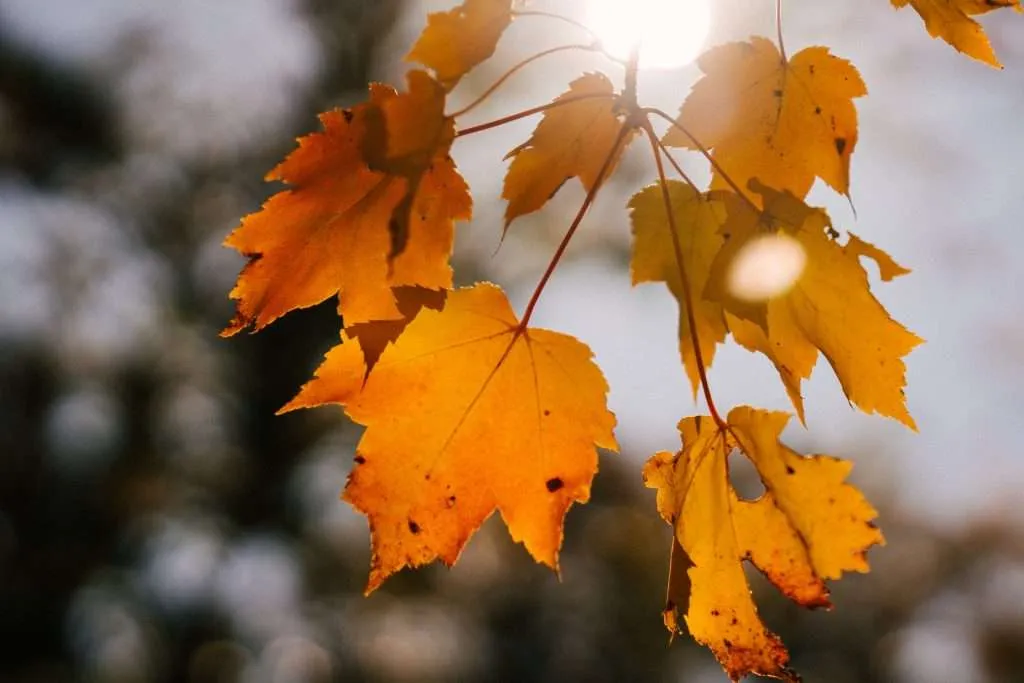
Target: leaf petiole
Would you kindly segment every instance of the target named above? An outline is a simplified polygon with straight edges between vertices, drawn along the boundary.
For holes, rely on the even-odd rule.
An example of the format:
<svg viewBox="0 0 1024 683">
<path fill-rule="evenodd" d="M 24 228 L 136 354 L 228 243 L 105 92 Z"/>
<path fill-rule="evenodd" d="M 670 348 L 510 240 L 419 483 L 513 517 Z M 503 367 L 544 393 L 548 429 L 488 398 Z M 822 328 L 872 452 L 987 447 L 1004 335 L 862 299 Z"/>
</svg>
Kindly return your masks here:
<svg viewBox="0 0 1024 683">
<path fill-rule="evenodd" d="M 708 408 L 712 418 L 721 431 L 727 429 L 727 425 L 718 412 L 713 399 L 706 372 L 706 367 L 697 332 L 697 325 L 694 310 L 694 298 L 692 293 L 676 226 L 672 204 L 661 154 L 660 143 L 649 121 L 645 120 L 642 129 L 648 138 L 658 173 L 658 177 L 671 235 L 674 254 L 682 285 L 691 344 L 692 344 L 700 381 Z"/>
<path fill-rule="evenodd" d="M 755 212 L 760 213 L 762 209 L 748 197 L 715 159 L 708 150 L 688 129 L 662 110 L 654 107 L 645 107 L 640 110 L 646 114 L 652 114 L 665 120 L 673 127 L 680 131 L 688 137 L 697 149 L 737 195 L 745 201 Z M 650 133 L 653 134 L 653 128 Z"/>
<path fill-rule="evenodd" d="M 788 61 L 783 38 L 782 27 L 782 0 L 776 0 L 775 4 L 777 37 L 778 45 L 782 63 L 784 64 Z"/>
<path fill-rule="evenodd" d="M 537 285 L 523 313 L 516 336 L 526 329 L 533 312 L 542 292 L 557 266 L 571 240 L 597 195 L 608 175 L 614 161 L 620 151 L 624 141 L 633 128 L 628 118 L 622 125 L 616 137 L 578 211 L 556 250 Z"/>
<path fill-rule="evenodd" d="M 471 111 L 485 101 L 510 78 L 523 68 L 536 61 L 550 55 L 565 51 L 576 50 L 596 52 L 603 52 L 598 44 L 571 44 L 554 47 L 530 56 L 511 67 L 487 89 L 469 104 L 454 113 L 450 114 L 450 118 L 457 118 Z"/>
<path fill-rule="evenodd" d="M 618 97 L 614 94 L 600 93 L 589 93 L 557 100 L 521 111 L 504 117 L 456 131 L 455 137 L 460 137 L 496 128 L 515 121 L 524 118 L 582 100 Z"/>
<path fill-rule="evenodd" d="M 594 40 L 599 42 L 600 38 L 592 29 L 581 22 L 566 16 L 557 13 L 537 10 L 519 10 L 511 13 L 514 18 L 525 17 L 539 17 L 557 20 L 568 24 L 585 32 Z"/>
</svg>

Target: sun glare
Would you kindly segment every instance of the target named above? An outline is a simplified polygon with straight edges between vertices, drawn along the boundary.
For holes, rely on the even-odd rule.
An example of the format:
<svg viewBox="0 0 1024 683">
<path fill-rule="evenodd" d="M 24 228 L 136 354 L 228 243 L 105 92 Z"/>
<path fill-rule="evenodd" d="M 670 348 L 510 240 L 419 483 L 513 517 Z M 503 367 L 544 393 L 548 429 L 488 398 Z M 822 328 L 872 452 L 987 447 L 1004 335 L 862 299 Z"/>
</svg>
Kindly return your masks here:
<svg viewBox="0 0 1024 683">
<path fill-rule="evenodd" d="M 710 28 L 710 0 L 589 0 L 586 24 L 596 33 L 609 53 L 620 58 L 628 58 L 632 45 L 640 44 L 640 66 L 650 68 L 669 68 L 683 66 L 696 58 L 702 49 Z"/>
<path fill-rule="evenodd" d="M 795 283 L 802 273 L 806 262 L 806 253 L 798 241 L 782 233 L 754 239 L 742 248 L 736 256 L 728 275 L 728 287 L 732 294 L 738 298 L 749 301 L 761 301 L 785 293 Z"/>
</svg>

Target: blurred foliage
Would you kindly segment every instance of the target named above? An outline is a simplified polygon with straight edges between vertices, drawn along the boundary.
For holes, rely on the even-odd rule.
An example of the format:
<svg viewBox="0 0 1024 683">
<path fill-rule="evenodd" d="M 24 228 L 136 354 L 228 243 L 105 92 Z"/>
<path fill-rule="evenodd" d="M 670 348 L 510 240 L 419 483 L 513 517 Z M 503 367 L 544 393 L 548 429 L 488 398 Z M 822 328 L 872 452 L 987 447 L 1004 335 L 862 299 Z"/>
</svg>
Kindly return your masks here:
<svg viewBox="0 0 1024 683">
<path fill-rule="evenodd" d="M 263 33 L 255 29 L 241 65 L 274 41 L 300 41 L 316 58 L 276 77 L 260 64 L 245 74 L 261 98 L 208 114 L 242 122 L 237 136 L 217 147 L 188 137 L 209 119 L 166 124 L 150 118 L 171 107 L 160 98 L 147 110 L 142 93 L 184 97 L 209 64 L 166 37 L 199 30 L 165 10 L 149 23 L 126 19 L 126 31 L 108 35 L 104 52 L 78 59 L 0 28 L 0 557 L 0 680 L 18 683 L 83 680 L 108 682 L 349 681 L 521 681 L 722 680 L 712 657 L 684 641 L 668 646 L 660 618 L 670 538 L 636 472 L 640 454 L 603 458 L 591 504 L 569 513 L 561 581 L 529 559 L 492 520 L 473 540 L 456 568 L 402 573 L 369 600 L 361 596 L 369 557 L 365 522 L 337 500 L 359 432 L 331 409 L 274 417 L 334 341 L 336 322 L 330 305 L 292 314 L 259 335 L 222 341 L 216 335 L 232 312 L 226 293 L 241 263 L 218 244 L 237 219 L 271 193 L 259 179 L 322 109 L 361 98 L 378 48 L 401 10 L 396 0 L 309 0 L 301 5 L 260 0 L 239 13 L 266 7 Z M 1024 681 L 1024 533 L 1011 515 L 953 533 L 899 515 L 896 497 L 868 484 L 868 493 L 881 504 L 888 546 L 872 552 L 873 573 L 841 582 L 831 614 L 800 611 L 758 583 L 767 623 L 783 634 L 808 681 Z M 268 123 L 261 118 L 283 97 L 289 106 Z M 225 38 L 223 49 L 202 57 L 214 61 L 238 47 Z M 192 111 L 213 107 L 200 99 Z"/>
</svg>

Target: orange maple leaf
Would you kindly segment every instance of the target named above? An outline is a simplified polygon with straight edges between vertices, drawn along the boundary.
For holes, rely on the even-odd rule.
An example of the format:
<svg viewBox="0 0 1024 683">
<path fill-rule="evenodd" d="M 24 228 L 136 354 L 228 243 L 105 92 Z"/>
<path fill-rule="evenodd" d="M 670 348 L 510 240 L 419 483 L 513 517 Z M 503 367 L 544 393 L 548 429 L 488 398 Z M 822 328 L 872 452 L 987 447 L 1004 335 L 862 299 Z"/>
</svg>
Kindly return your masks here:
<svg viewBox="0 0 1024 683">
<path fill-rule="evenodd" d="M 407 61 L 415 61 L 432 69 L 438 80 L 450 91 L 466 73 L 492 55 L 502 34 L 512 20 L 511 0 L 467 0 L 448 12 L 437 12 L 429 15 L 426 27 L 406 57 Z"/>
<path fill-rule="evenodd" d="M 356 464 L 343 497 L 369 518 L 374 552 L 367 591 L 375 590 L 387 577 L 406 566 L 417 566 L 439 559 L 451 566 L 472 534 L 497 508 L 515 540 L 522 542 L 535 559 L 557 570 L 564 515 L 573 502 L 586 502 L 597 466 L 597 447 L 617 449 L 612 431 L 616 420 L 605 406 L 606 384 L 587 347 L 570 336 L 539 329 L 521 330 L 504 294 L 495 285 L 482 284 L 450 292 L 442 310 L 422 309 L 397 340 L 385 349 L 367 379 L 361 346 L 348 336 L 328 354 L 313 380 L 281 411 L 339 402 L 351 419 L 368 427 L 357 448 Z"/>
<path fill-rule="evenodd" d="M 622 129 L 622 114 L 618 111 L 612 84 L 602 73 L 585 74 L 571 83 L 569 90 L 554 101 L 560 105 L 547 111 L 528 141 L 512 150 L 505 156 L 513 160 L 505 178 L 502 197 L 508 200 L 505 216 L 505 230 L 518 217 L 540 209 L 569 178 L 578 177 L 586 190 L 591 190 L 598 181 L 598 177 L 610 154 L 613 158 L 600 181 L 607 181 L 613 172 L 617 158 L 630 141 L 629 134 L 619 143 L 619 134 Z"/>
<path fill-rule="evenodd" d="M 1018 12 L 1024 11 L 1019 0 L 892 0 L 892 4 L 899 9 L 910 4 L 924 20 L 926 28 L 932 37 L 941 38 L 960 52 L 996 68 L 1002 68 L 982 26 L 970 17 L 999 9 L 1012 7 Z"/>
<path fill-rule="evenodd" d="M 344 337 L 357 342 L 364 355 L 365 374 L 367 378 L 388 345 L 394 343 L 423 308 L 439 311 L 443 309 L 449 290 L 436 290 L 420 287 L 397 287 L 392 290 L 399 310 L 402 315 L 400 319 L 377 320 L 354 324 L 345 328 Z"/>
<path fill-rule="evenodd" d="M 312 306 L 338 293 L 339 310 L 346 324 L 401 317 L 391 287 L 406 285 L 439 289 L 451 286 L 450 256 L 454 221 L 467 219 L 472 211 L 469 190 L 447 154 L 453 137 L 453 122 L 443 115 L 444 91 L 423 71 L 409 74 L 409 91 L 401 94 L 382 84 L 371 85 L 369 101 L 344 111 L 336 110 L 320 115 L 324 130 L 300 139 L 298 148 L 266 176 L 268 180 L 282 180 L 292 187 L 270 198 L 259 212 L 249 215 L 224 243 L 250 258 L 230 296 L 238 300 L 236 316 L 222 334 L 231 335 L 251 325 L 256 331 L 292 309 Z"/>
<path fill-rule="evenodd" d="M 697 149 L 697 141 L 713 152 L 713 158 L 732 184 L 716 168 L 711 188 L 745 188 L 753 177 L 772 187 L 787 190 L 800 197 L 806 196 L 817 176 L 843 195 L 849 194 L 849 164 L 858 139 L 856 110 L 852 100 L 867 94 L 866 87 L 856 69 L 849 62 L 830 54 L 826 47 L 808 47 L 787 60 L 779 52 L 774 43 L 762 37 L 754 37 L 748 42 L 734 42 L 710 49 L 697 61 L 705 76 L 696 83 L 680 110 L 677 123 L 696 138 L 696 142 L 679 128 L 672 128 L 663 139 L 666 145 Z"/>
<path fill-rule="evenodd" d="M 838 579 L 846 571 L 868 572 L 865 554 L 870 546 L 885 543 L 881 533 L 872 521 L 878 514 L 855 488 L 845 483 L 851 464 L 825 455 L 802 456 L 778 441 L 788 417 L 785 413 L 762 411 L 743 406 L 732 409 L 725 425 L 718 426 L 710 417 L 689 417 L 679 423 L 684 449 L 677 454 L 662 452 L 653 456 L 643 468 L 646 486 L 657 489 L 657 511 L 674 529 L 674 547 L 664 620 L 671 633 L 681 632 L 683 619 L 692 637 L 709 647 L 734 682 L 751 673 L 799 681 L 787 667 L 789 656 L 779 638 L 760 621 L 741 562 L 748 559 L 789 598 L 806 607 L 830 606 L 826 579 Z M 741 500 L 729 482 L 728 457 L 737 449 L 755 464 L 766 491 L 755 501 Z"/>
</svg>

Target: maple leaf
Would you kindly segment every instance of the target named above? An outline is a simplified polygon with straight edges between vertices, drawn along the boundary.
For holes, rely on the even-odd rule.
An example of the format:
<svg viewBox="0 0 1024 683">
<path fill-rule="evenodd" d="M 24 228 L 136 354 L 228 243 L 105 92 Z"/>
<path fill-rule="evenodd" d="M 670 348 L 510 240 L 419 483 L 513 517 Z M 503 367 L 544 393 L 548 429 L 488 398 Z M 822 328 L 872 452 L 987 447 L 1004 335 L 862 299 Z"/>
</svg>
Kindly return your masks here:
<svg viewBox="0 0 1024 683">
<path fill-rule="evenodd" d="M 676 121 L 713 153 L 712 157 L 738 188 L 745 188 L 752 177 L 803 198 L 817 176 L 840 193 L 849 195 L 849 161 L 858 141 L 857 116 L 852 99 L 866 95 L 866 87 L 856 69 L 849 62 L 830 54 L 826 47 L 808 47 L 787 60 L 779 52 L 773 42 L 759 36 L 747 42 L 735 42 L 712 48 L 697 60 L 705 76 L 697 82 L 681 108 Z M 697 150 L 697 143 L 675 126 L 664 136 L 664 144 Z M 720 171 L 715 171 L 711 187 L 723 189 L 731 186 Z"/>
<path fill-rule="evenodd" d="M 863 240 L 853 233 L 847 232 L 848 238 L 847 242 L 843 247 L 844 252 L 853 256 L 870 258 L 875 261 L 879 269 L 880 276 L 883 281 L 890 281 L 897 277 L 910 273 L 911 271 L 895 262 L 890 255 L 874 245 Z"/>
<path fill-rule="evenodd" d="M 692 295 L 695 299 L 693 315 L 703 363 L 710 368 L 718 344 L 724 341 L 727 331 L 722 304 L 699 296 L 706 284 L 714 261 L 724 242 L 719 230 L 730 214 L 726 206 L 740 200 L 734 193 L 714 191 L 702 194 L 680 181 L 669 181 L 666 186 L 670 197 L 678 244 Z M 686 298 L 661 186 L 656 183 L 635 194 L 629 202 L 634 239 L 631 272 L 633 284 L 656 281 L 665 282 L 680 306 L 678 332 L 681 356 L 695 396 L 700 382 L 700 374 L 686 309 Z"/>
<path fill-rule="evenodd" d="M 372 535 L 373 559 L 367 591 L 375 590 L 387 577 L 405 566 L 420 566 L 438 558 L 451 566 L 472 534 L 494 510 L 499 510 L 514 540 L 522 542 L 536 560 L 556 569 L 564 516 L 573 502 L 586 502 L 597 466 L 597 447 L 617 449 L 612 431 L 616 420 L 604 405 L 607 386 L 586 345 L 569 336 L 538 329 L 521 330 L 504 294 L 494 285 L 482 284 L 450 292 L 441 311 L 424 308 L 380 357 L 367 378 L 362 349 L 349 337 L 328 353 L 316 376 L 282 411 L 331 403 L 342 404 L 349 418 L 368 427 L 357 448 L 356 464 L 344 492 L 344 499 L 368 516 Z"/>
<path fill-rule="evenodd" d="M 447 90 L 451 90 L 466 73 L 492 55 L 501 36 L 512 20 L 511 0 L 468 0 L 447 12 L 430 13 L 426 27 L 408 54 L 405 60 L 418 62 L 433 70 L 438 80 Z"/>
<path fill-rule="evenodd" d="M 1012 7 L 1018 12 L 1024 11 L 1019 0 L 892 0 L 892 4 L 899 9 L 910 4 L 924 20 L 926 28 L 931 36 L 942 39 L 962 53 L 997 68 L 1002 67 L 981 25 L 970 17 L 999 9 Z"/>
<path fill-rule="evenodd" d="M 357 342 L 363 353 L 365 369 L 364 381 L 370 373 L 388 344 L 394 343 L 423 308 L 428 308 L 437 311 L 442 310 L 449 290 L 435 290 L 419 287 L 395 287 L 393 291 L 398 309 L 402 315 L 400 319 L 377 320 L 354 324 L 346 327 L 343 336 Z"/>
<path fill-rule="evenodd" d="M 529 140 L 505 155 L 513 160 L 505 177 L 502 197 L 508 200 L 505 216 L 505 230 L 518 217 L 540 209 L 569 178 L 578 177 L 587 191 L 593 188 L 609 154 L 620 155 L 630 141 L 630 135 L 618 142 L 622 124 L 611 82 L 602 74 L 591 72 L 572 82 L 568 91 L 554 100 L 558 106 L 547 110 Z M 612 161 L 603 176 L 602 182 L 612 175 L 616 161 Z M 619 149 L 612 149 L 618 143 Z"/>
<path fill-rule="evenodd" d="M 670 632 L 681 631 L 680 616 L 693 637 L 710 648 L 733 681 L 753 673 L 794 681 L 799 679 L 786 667 L 789 657 L 780 639 L 764 626 L 758 615 L 741 562 L 747 559 L 789 598 L 806 607 L 831 606 L 825 580 L 838 579 L 846 571 L 867 572 L 866 550 L 885 541 L 872 521 L 878 514 L 855 488 L 845 483 L 851 464 L 825 455 L 802 456 L 778 441 L 789 415 L 741 406 L 730 411 L 726 424 L 719 426 L 709 417 L 686 417 L 679 424 L 683 448 L 678 454 L 659 452 L 643 467 L 646 486 L 657 489 L 657 510 L 673 528 L 680 550 L 674 549 L 672 563 L 687 570 L 672 569 L 664 618 Z M 741 500 L 729 482 L 728 457 L 737 449 L 754 463 L 766 491 L 757 501 Z"/>
<path fill-rule="evenodd" d="M 406 179 L 406 192 L 392 214 L 388 228 L 391 239 L 391 285 L 419 285 L 438 289 L 451 287 L 452 277 L 448 262 L 453 240 L 453 220 L 467 220 L 471 214 L 471 200 L 468 188 L 448 154 L 454 137 L 454 123 L 444 112 L 445 95 L 435 80 L 421 70 L 408 73 L 409 91 L 401 95 L 384 90 L 373 96 L 368 111 L 369 133 L 364 141 L 363 152 L 371 169 Z"/>
<path fill-rule="evenodd" d="M 804 415 L 799 383 L 811 374 L 819 349 L 832 366 L 847 397 L 865 413 L 876 412 L 916 428 L 904 402 L 905 368 L 902 358 L 923 340 L 893 320 L 871 293 L 867 276 L 859 257 L 868 256 L 879 262 L 883 276 L 905 271 L 880 250 L 855 238 L 849 248 L 840 247 L 831 236 L 831 220 L 823 210 L 812 208 L 788 192 L 778 192 L 752 180 L 751 189 L 762 197 L 765 208 L 760 220 L 743 219 L 730 222 L 723 234 L 727 239 L 712 268 L 706 295 L 721 302 L 729 315 L 725 319 L 736 341 L 746 348 L 764 353 L 777 367 L 801 420 Z M 781 233 L 794 239 L 807 257 L 804 269 L 788 292 L 761 302 L 741 301 L 729 291 L 729 272 L 739 253 L 756 238 Z M 739 210 L 752 213 L 751 209 L 739 206 Z"/>
<path fill-rule="evenodd" d="M 423 71 L 409 74 L 409 92 L 400 93 L 380 84 L 371 85 L 369 101 L 347 110 L 333 110 L 320 116 L 324 130 L 299 139 L 299 147 L 266 176 L 268 180 L 282 180 L 292 187 L 271 197 L 259 212 L 247 216 L 224 243 L 250 258 L 230 296 L 238 300 L 236 316 L 222 334 L 232 335 L 252 324 L 256 331 L 292 309 L 312 306 L 338 293 L 339 309 L 347 324 L 382 319 L 401 319 L 391 287 L 406 285 L 439 289 L 451 286 L 450 256 L 454 221 L 468 218 L 472 210 L 468 189 L 448 155 L 454 124 L 443 115 L 444 91 Z"/>
</svg>

